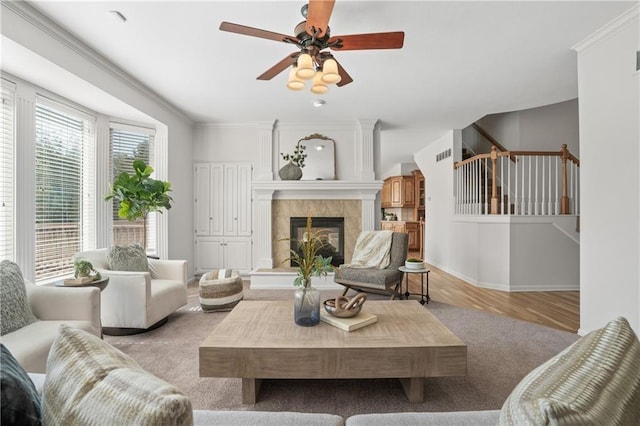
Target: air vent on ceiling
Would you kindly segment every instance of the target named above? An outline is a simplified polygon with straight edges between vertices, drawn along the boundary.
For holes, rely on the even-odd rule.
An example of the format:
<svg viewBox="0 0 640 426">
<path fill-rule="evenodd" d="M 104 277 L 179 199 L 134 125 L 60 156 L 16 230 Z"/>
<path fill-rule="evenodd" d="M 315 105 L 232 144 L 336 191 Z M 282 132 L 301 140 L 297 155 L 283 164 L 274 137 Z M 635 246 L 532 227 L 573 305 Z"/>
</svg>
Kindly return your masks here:
<svg viewBox="0 0 640 426">
<path fill-rule="evenodd" d="M 447 158 L 451 156 L 451 148 L 448 149 L 436 155 L 436 162 L 438 162 Z"/>
</svg>

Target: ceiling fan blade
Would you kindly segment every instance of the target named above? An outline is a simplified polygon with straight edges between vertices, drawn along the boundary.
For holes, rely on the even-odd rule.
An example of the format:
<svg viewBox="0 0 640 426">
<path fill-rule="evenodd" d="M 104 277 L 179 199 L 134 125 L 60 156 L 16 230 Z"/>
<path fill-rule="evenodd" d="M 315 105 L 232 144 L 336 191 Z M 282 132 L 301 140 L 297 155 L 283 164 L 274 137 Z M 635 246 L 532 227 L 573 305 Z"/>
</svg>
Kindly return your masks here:
<svg viewBox="0 0 640 426">
<path fill-rule="evenodd" d="M 331 37 L 328 42 L 332 50 L 338 50 L 342 51 L 347 50 L 385 49 L 398 49 L 403 47 L 404 37 L 404 32 L 401 31 L 397 32 L 376 33 L 364 34 L 358 34 L 338 36 Z M 331 45 L 337 41 L 340 41 L 335 45 Z"/>
<path fill-rule="evenodd" d="M 316 37 L 320 38 L 325 36 L 331 14 L 334 6 L 335 0 L 309 0 L 308 9 L 306 20 L 305 29 L 309 35 L 313 35 L 314 31 L 319 31 Z"/>
<path fill-rule="evenodd" d="M 277 75 L 293 64 L 296 58 L 299 54 L 299 52 L 295 52 L 287 56 L 282 60 L 256 78 L 259 80 L 270 80 Z"/>
<path fill-rule="evenodd" d="M 336 61 L 338 68 L 338 72 L 341 77 L 341 79 L 337 84 L 336 82 L 336 86 L 340 87 L 350 83 L 354 80 L 352 78 L 341 65 L 340 63 Z"/>
<path fill-rule="evenodd" d="M 232 23 L 226 22 L 222 22 L 219 29 L 224 31 L 266 39 L 283 42 L 290 43 L 297 43 L 297 38 L 287 35 L 264 30 Z"/>
</svg>

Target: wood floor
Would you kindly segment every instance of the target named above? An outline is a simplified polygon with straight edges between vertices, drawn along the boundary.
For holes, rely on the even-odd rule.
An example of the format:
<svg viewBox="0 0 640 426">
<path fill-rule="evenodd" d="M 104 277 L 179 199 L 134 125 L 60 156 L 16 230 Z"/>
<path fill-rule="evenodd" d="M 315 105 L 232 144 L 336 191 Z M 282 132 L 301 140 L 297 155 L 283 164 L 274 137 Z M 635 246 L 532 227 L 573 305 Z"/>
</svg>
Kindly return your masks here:
<svg viewBox="0 0 640 426">
<path fill-rule="evenodd" d="M 519 292 L 513 293 L 479 288 L 453 276 L 432 266 L 427 266 L 430 270 L 429 279 L 431 300 L 467 308 L 471 308 L 506 316 L 570 332 L 576 333 L 579 328 L 579 292 Z M 410 274 L 410 292 L 420 293 L 420 274 Z"/>
</svg>

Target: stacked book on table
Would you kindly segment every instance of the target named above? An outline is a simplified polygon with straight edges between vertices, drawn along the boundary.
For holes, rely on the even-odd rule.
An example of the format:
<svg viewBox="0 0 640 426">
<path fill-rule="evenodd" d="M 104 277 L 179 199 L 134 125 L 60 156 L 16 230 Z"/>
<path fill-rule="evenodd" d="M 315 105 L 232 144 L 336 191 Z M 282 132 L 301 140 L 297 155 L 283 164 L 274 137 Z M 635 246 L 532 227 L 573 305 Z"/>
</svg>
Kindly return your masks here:
<svg viewBox="0 0 640 426">
<path fill-rule="evenodd" d="M 374 323 L 377 322 L 377 315 L 362 310 L 358 315 L 350 318 L 344 318 L 336 317 L 321 309 L 320 316 L 321 321 L 346 331 L 353 331 Z"/>
</svg>

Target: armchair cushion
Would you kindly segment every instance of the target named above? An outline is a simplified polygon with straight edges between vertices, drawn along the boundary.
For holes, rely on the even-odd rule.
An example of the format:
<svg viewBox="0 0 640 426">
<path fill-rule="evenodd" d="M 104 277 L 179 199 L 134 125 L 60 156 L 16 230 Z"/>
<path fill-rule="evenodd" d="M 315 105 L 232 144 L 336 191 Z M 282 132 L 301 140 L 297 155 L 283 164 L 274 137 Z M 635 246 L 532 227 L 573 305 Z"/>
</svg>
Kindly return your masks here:
<svg viewBox="0 0 640 426">
<path fill-rule="evenodd" d="M 108 419 L 109 424 L 168 425 L 186 425 L 193 424 L 192 405 L 188 398 L 177 388 L 145 371 L 131 358 L 102 340 L 83 331 L 62 325 L 51 349 L 47 363 L 47 371 L 43 392 L 43 414 L 44 424 L 102 424 Z"/>
<path fill-rule="evenodd" d="M 2 303 L 0 304 L 1 314 L 1 335 L 5 335 L 37 321 L 37 319 L 33 313 L 27 298 L 24 280 L 18 265 L 8 260 L 3 260 L 0 264 L 0 293 L 2 297 Z"/>
<path fill-rule="evenodd" d="M 1 348 L 0 381 L 1 379 L 1 419 L 0 423 L 8 425 L 37 425 L 41 424 L 41 404 L 40 397 L 31 379 L 4 344 L 0 344 Z"/>
<path fill-rule="evenodd" d="M 145 250 L 143 246 L 139 244 L 131 244 L 124 246 L 112 246 L 109 250 L 107 257 L 109 269 L 119 271 L 139 271 L 143 272 L 148 271 L 148 262 Z"/>
</svg>

